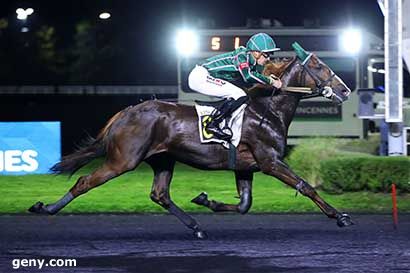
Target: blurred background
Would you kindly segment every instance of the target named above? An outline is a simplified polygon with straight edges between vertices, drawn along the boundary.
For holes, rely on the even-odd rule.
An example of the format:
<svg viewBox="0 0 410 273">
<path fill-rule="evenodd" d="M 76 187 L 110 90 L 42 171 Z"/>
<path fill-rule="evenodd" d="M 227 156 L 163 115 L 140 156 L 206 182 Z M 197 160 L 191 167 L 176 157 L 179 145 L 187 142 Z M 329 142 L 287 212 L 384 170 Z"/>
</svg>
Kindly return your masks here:
<svg viewBox="0 0 410 273">
<path fill-rule="evenodd" d="M 187 26 L 198 29 L 295 27 L 361 27 L 381 37 L 383 33 L 383 16 L 375 0 L 359 1 L 308 1 L 283 1 L 279 3 L 272 1 L 186 1 L 134 1 L 130 0 L 116 1 L 100 0 L 59 2 L 48 0 L 39 1 L 0 1 L 0 59 L 0 85 L 54 85 L 70 84 L 177 85 L 176 65 L 175 36 L 178 29 Z M 18 19 L 17 8 L 32 8 L 34 12 L 23 19 Z"/>
</svg>

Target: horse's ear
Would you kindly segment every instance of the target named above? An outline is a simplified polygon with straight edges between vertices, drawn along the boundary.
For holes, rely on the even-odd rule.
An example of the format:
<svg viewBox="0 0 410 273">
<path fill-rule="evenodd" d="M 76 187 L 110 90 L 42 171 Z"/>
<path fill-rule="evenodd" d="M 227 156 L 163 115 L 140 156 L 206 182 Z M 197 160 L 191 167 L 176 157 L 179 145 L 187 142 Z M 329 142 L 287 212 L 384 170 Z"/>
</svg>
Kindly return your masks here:
<svg viewBox="0 0 410 273">
<path fill-rule="evenodd" d="M 302 47 L 299 43 L 295 42 L 292 45 L 293 48 L 296 54 L 300 61 L 304 62 L 309 56 L 311 54 L 304 49 Z"/>
<path fill-rule="evenodd" d="M 319 63 L 319 61 L 316 55 L 314 54 L 312 54 L 311 63 L 314 64 L 314 65 Z"/>
</svg>

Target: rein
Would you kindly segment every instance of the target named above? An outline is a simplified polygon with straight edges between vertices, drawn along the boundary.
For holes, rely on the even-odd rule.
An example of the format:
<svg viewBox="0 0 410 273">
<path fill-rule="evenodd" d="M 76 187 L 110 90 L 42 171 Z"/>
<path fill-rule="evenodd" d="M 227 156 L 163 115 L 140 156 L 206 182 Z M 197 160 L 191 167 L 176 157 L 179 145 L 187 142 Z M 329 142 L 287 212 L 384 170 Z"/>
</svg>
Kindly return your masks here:
<svg viewBox="0 0 410 273">
<path fill-rule="evenodd" d="M 267 112 L 269 108 L 270 104 L 269 103 L 268 107 L 266 107 L 261 120 L 259 124 L 260 128 L 261 127 L 265 119 Z M 270 98 L 270 102 L 272 102 L 273 98 L 273 97 L 275 94 L 277 89 L 274 87 Z"/>
<path fill-rule="evenodd" d="M 329 78 L 323 81 L 315 74 L 311 70 L 307 65 L 310 59 L 313 54 L 309 54 L 309 56 L 300 64 L 303 68 L 300 74 L 301 81 L 304 85 L 305 81 L 304 72 L 307 72 L 314 81 L 316 86 L 316 88 L 312 90 L 311 88 L 303 87 L 296 87 L 288 86 L 280 89 L 283 91 L 298 93 L 306 93 L 306 95 L 303 95 L 301 99 L 307 99 L 321 96 L 327 84 L 337 75 L 332 72 Z M 265 119 L 270 103 L 269 106 L 265 108 L 265 110 L 259 125 L 261 127 Z M 282 73 L 279 78 L 281 78 L 288 70 L 291 66 L 289 65 Z M 270 101 L 272 102 L 276 89 L 274 88 L 271 95 Z M 297 57 L 295 61 L 300 61 Z"/>
<path fill-rule="evenodd" d="M 284 88 L 281 88 L 282 91 L 298 93 L 303 93 L 312 94 L 312 92 L 313 92 L 311 88 L 305 87 L 298 87 L 288 86 Z"/>
</svg>

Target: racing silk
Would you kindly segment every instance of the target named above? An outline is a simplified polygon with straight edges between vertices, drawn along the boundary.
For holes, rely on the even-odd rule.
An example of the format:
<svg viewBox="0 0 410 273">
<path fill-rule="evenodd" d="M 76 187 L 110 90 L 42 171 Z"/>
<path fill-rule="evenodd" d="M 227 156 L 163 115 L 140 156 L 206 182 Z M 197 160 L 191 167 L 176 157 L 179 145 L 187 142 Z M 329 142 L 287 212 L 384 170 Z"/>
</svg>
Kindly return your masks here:
<svg viewBox="0 0 410 273">
<path fill-rule="evenodd" d="M 241 46 L 234 51 L 214 56 L 205 60 L 201 65 L 207 69 L 211 76 L 231 82 L 236 81 L 241 78 L 247 83 L 253 83 L 270 84 L 270 79 L 262 74 L 263 66 L 258 65 L 256 60 L 249 51 L 246 50 L 246 48 Z"/>
</svg>

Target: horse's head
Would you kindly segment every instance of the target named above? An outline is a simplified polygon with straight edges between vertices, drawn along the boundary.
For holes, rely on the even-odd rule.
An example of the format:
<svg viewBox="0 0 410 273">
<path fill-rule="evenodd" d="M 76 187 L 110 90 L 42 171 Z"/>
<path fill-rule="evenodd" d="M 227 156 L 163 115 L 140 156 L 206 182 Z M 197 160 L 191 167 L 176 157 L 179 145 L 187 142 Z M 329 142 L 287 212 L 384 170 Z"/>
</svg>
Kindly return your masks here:
<svg viewBox="0 0 410 273">
<path fill-rule="evenodd" d="M 310 87 L 316 93 L 333 101 L 337 103 L 341 103 L 347 100 L 349 95 L 350 95 L 351 91 L 343 81 L 322 61 L 314 54 L 306 51 L 297 43 L 295 43 L 292 45 L 295 50 L 298 59 L 302 67 L 301 71 L 300 82 L 302 86 Z"/>
</svg>

